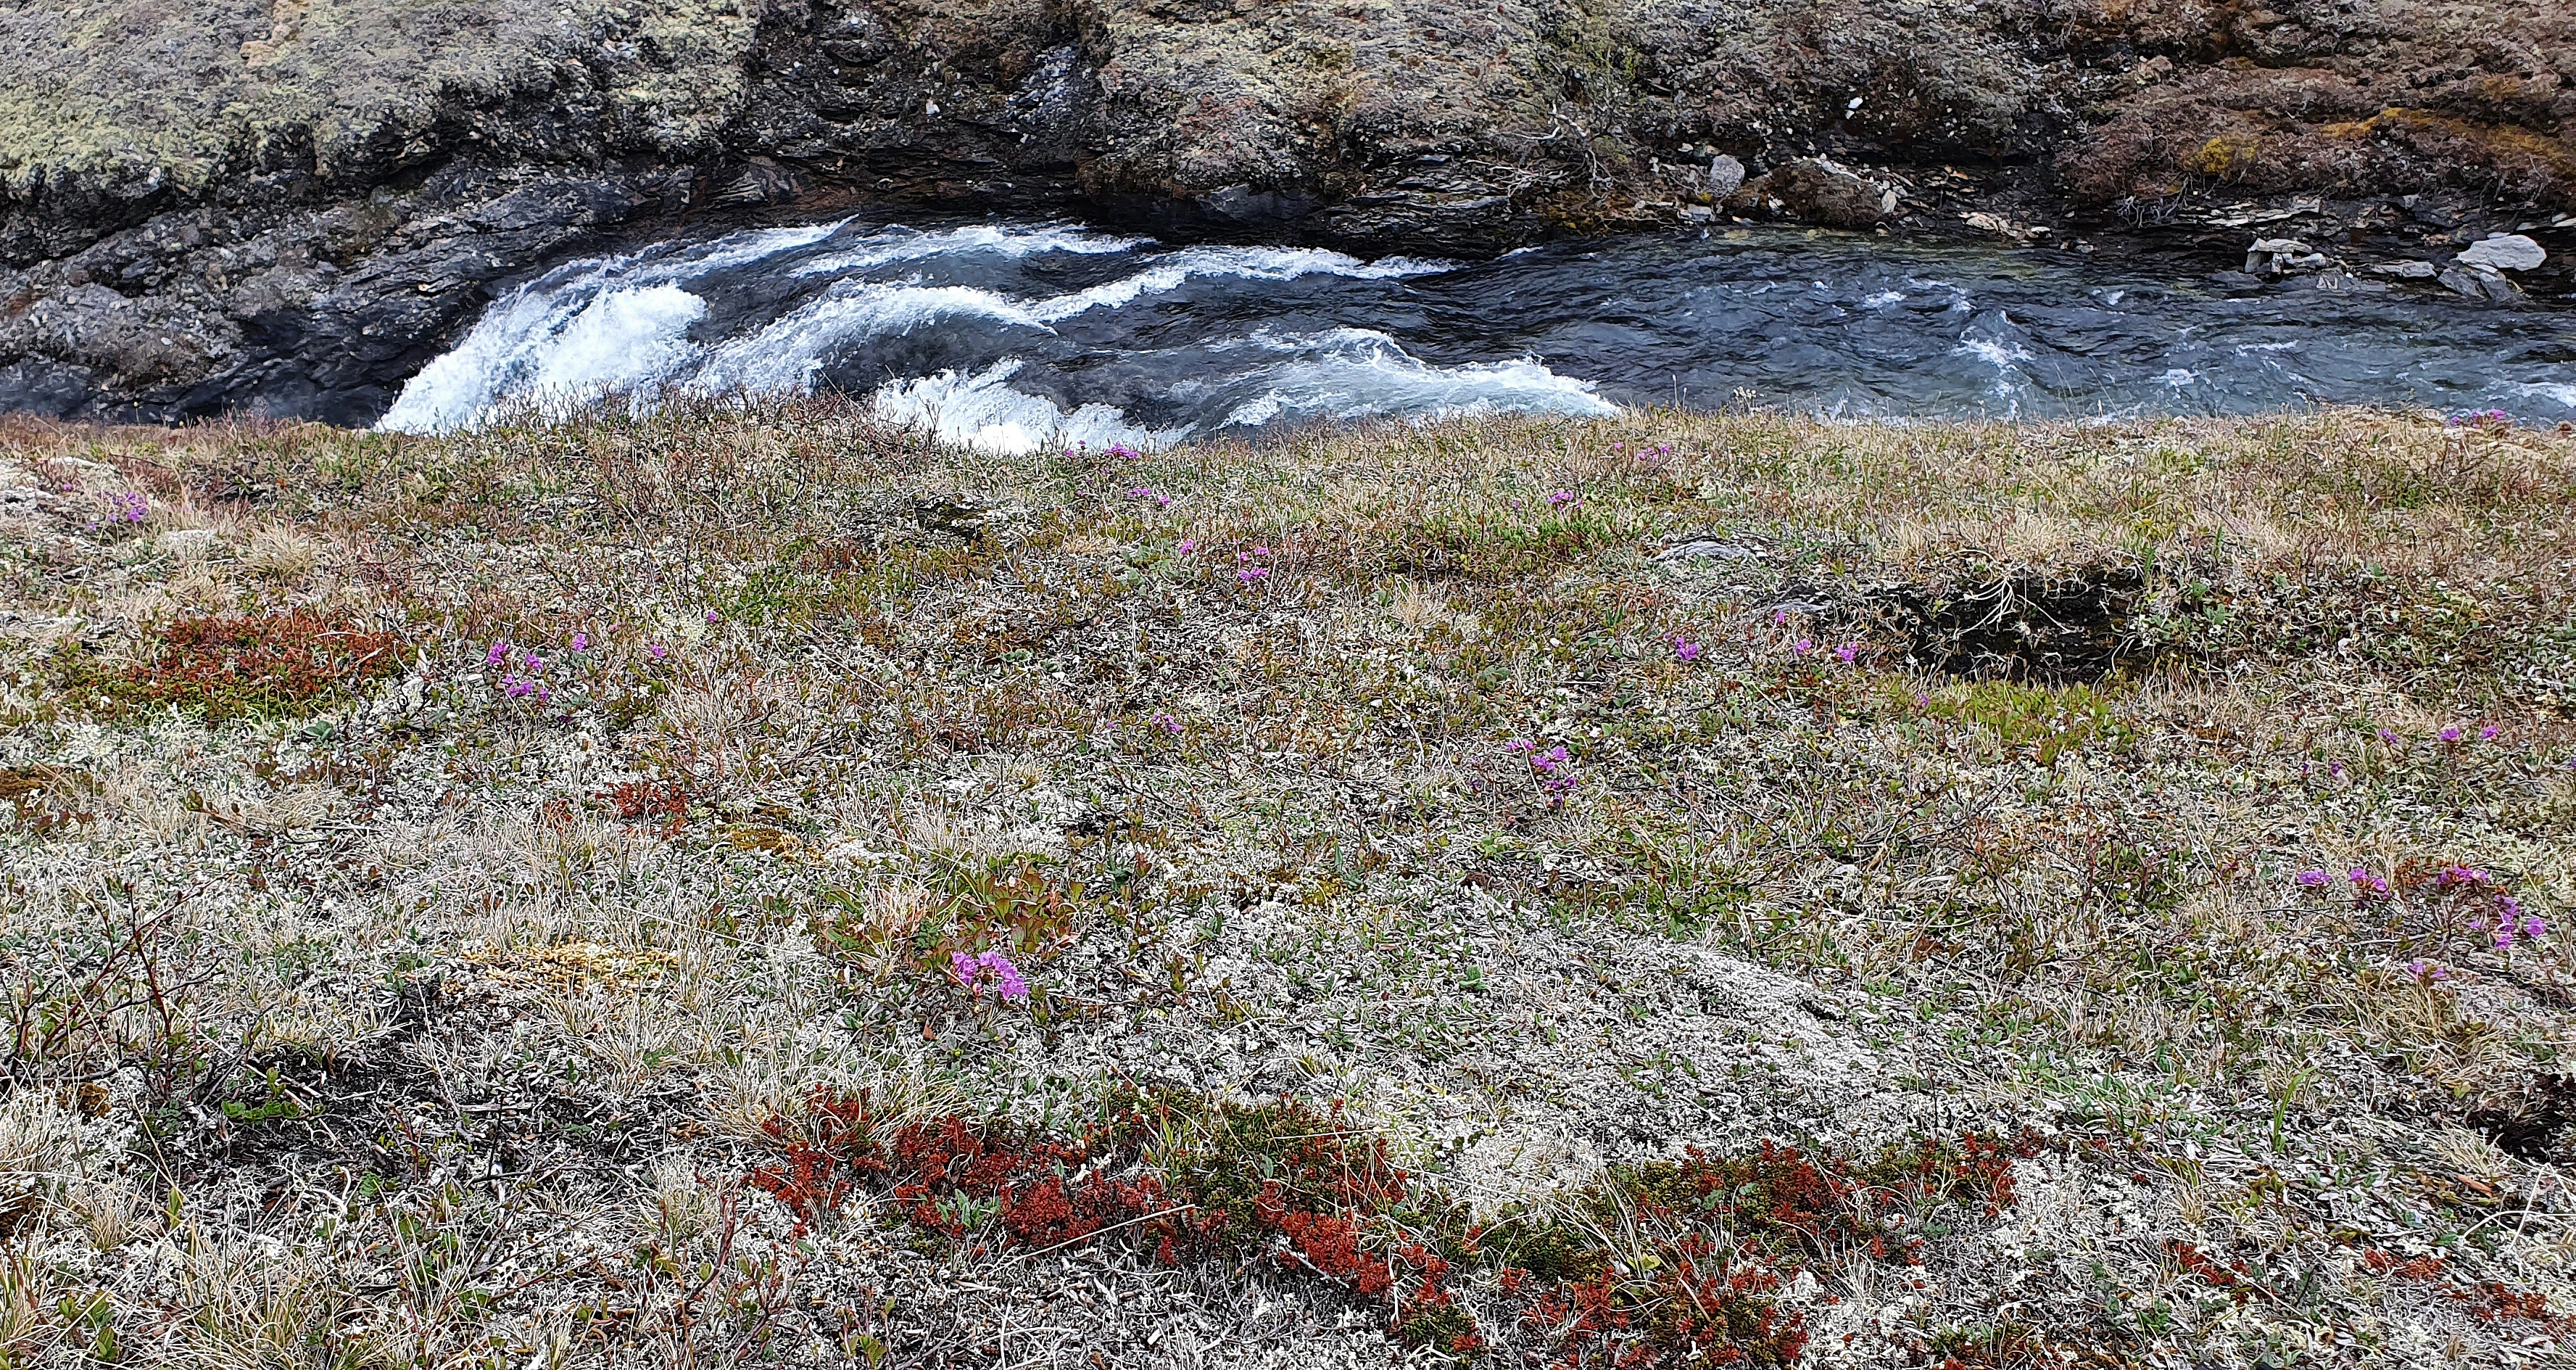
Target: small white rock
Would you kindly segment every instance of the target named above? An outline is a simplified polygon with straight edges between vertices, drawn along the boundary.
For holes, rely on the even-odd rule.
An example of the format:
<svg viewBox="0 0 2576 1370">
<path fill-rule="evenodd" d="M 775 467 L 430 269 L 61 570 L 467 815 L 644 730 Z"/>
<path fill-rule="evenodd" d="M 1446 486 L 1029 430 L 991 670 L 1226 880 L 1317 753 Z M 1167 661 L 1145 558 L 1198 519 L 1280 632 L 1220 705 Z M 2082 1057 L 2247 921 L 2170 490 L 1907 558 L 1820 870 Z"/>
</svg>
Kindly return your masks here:
<svg viewBox="0 0 2576 1370">
<path fill-rule="evenodd" d="M 180 560 L 191 560 L 203 558 L 214 551 L 217 540 L 216 531 L 209 529 L 171 529 L 158 534 L 154 542 L 156 552 Z"/>
</svg>

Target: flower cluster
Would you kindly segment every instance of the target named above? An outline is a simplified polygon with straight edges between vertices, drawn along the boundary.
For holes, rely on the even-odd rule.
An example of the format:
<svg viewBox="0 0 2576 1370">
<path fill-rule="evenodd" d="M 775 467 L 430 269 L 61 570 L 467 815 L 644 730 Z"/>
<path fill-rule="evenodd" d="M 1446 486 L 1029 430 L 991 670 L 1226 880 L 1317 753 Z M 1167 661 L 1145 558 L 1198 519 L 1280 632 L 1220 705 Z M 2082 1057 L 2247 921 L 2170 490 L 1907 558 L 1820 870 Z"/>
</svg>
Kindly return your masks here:
<svg viewBox="0 0 2576 1370">
<path fill-rule="evenodd" d="M 2451 426 L 2510 426 L 2513 420 L 2508 413 L 2499 409 L 2487 409 L 2479 411 L 2470 411 L 2450 416 L 2446 421 Z"/>
<path fill-rule="evenodd" d="M 1117 442 L 1109 445 L 1106 450 L 1108 455 L 1128 460 L 1140 460 L 1143 454 L 1134 447 L 1122 442 Z"/>
<path fill-rule="evenodd" d="M 1149 726 L 1160 728 L 1169 734 L 1176 736 L 1183 732 L 1183 727 L 1173 716 L 1166 712 L 1157 712 L 1148 719 Z"/>
<path fill-rule="evenodd" d="M 1697 661 L 1702 653 L 1702 645 L 1689 641 L 1686 637 L 1677 634 L 1672 638 L 1673 652 L 1677 661 L 1686 664 Z"/>
<path fill-rule="evenodd" d="M 2436 890 L 2453 890 L 2484 900 L 2487 910 L 2469 922 L 2470 931 L 2489 935 L 2497 952 L 2510 951 L 2517 936 L 2534 941 L 2546 935 L 2547 923 L 2538 915 L 2525 913 L 2516 896 L 2500 889 L 2494 877 L 2483 869 L 2448 864 L 2435 876 Z"/>
<path fill-rule="evenodd" d="M 1023 1001 L 1029 997 L 1030 989 L 1013 963 L 999 951 L 988 950 L 974 956 L 960 950 L 951 954 L 951 974 L 959 985 L 978 995 L 989 984 L 1001 999 L 1013 1002 Z"/>
<path fill-rule="evenodd" d="M 1560 744 L 1543 751 L 1538 750 L 1536 742 L 1526 738 L 1514 738 L 1504 744 L 1506 752 L 1525 757 L 1529 770 L 1538 781 L 1541 789 L 1552 796 L 1560 796 L 1574 788 L 1576 782 L 1571 772 L 1571 758 L 1566 748 Z"/>
<path fill-rule="evenodd" d="M 1128 490 L 1128 498 L 1152 502 L 1158 508 L 1167 508 L 1173 501 L 1171 496 L 1159 492 L 1148 486 L 1139 485 Z"/>
<path fill-rule="evenodd" d="M 110 521 L 137 523 L 145 521 L 149 512 L 148 500 L 141 492 L 127 491 L 112 496 L 110 502 L 111 508 Z"/>
<path fill-rule="evenodd" d="M 2467 921 L 2467 929 L 2491 943 L 2495 952 L 2510 952 L 2518 939 L 2536 941 L 2546 935 L 2549 927 L 2543 917 L 2525 912 L 2518 899 L 2502 887 L 2502 882 L 2485 869 L 2456 864 L 2443 865 L 2432 881 L 2432 893 L 2447 897 L 2455 907 L 2463 905 L 2475 915 Z"/>
<path fill-rule="evenodd" d="M 1273 554 L 1271 549 L 1265 545 L 1258 545 L 1236 554 L 1237 570 L 1235 574 L 1238 582 L 1247 585 L 1266 578 L 1271 574 L 1270 560 Z"/>
<path fill-rule="evenodd" d="M 533 696 L 543 703 L 552 700 L 552 688 L 543 675 L 547 665 L 544 658 L 518 647 L 504 639 L 493 643 L 486 654 L 485 668 L 502 672 L 496 688 L 506 697 L 515 698 Z"/>
<path fill-rule="evenodd" d="M 1558 489 L 1551 492 L 1546 498 L 1548 505 L 1553 509 L 1561 509 L 1579 502 L 1581 497 L 1577 492 L 1570 489 Z"/>
</svg>

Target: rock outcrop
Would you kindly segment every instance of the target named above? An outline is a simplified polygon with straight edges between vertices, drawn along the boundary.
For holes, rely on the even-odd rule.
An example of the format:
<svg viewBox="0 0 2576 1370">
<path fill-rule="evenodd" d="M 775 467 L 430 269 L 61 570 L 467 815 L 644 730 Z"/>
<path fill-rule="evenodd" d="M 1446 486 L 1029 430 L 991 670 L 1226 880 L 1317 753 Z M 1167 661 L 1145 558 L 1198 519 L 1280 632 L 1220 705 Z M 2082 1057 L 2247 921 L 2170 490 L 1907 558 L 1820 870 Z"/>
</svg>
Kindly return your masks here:
<svg viewBox="0 0 2576 1370">
<path fill-rule="evenodd" d="M 1964 232 L 1971 215 L 2054 245 L 2107 229 L 2207 232 L 2213 250 L 2242 251 L 2245 227 L 2281 197 L 2318 206 L 2271 237 L 2387 230 L 2463 243 L 2576 207 L 2576 15 L 2553 0 L 2292 0 L 2262 11 L 2205 1 L 1584 0 L 671 0 L 644 7 L 605 0 L 92 0 L 0 9 L 0 405 L 72 416 L 167 418 L 235 410 L 367 421 L 510 280 L 570 254 L 721 217 L 813 216 L 872 205 L 1076 212 L 1176 235 L 1289 239 L 1371 250 L 1483 253 L 1551 234 L 1780 217 L 1840 228 Z"/>
</svg>

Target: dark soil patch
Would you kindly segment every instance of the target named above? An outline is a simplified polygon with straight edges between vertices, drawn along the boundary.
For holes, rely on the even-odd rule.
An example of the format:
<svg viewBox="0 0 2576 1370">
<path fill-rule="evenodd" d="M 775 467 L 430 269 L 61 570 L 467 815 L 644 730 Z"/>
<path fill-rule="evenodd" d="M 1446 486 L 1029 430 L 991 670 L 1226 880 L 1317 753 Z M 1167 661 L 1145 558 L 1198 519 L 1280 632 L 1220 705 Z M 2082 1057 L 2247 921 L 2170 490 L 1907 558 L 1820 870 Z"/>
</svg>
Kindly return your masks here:
<svg viewBox="0 0 2576 1370">
<path fill-rule="evenodd" d="M 2144 577 L 2133 569 L 2106 569 L 2080 573 L 2013 572 L 1942 585 L 1896 584 L 1868 593 L 1868 610 L 1908 641 L 1908 662 L 1957 677 L 2049 685 L 2091 683 L 2155 653 L 2138 631 L 2139 612 L 2147 596 Z"/>
<path fill-rule="evenodd" d="M 2465 1116 L 2468 1126 L 2489 1138 L 2500 1149 L 2521 1160 L 2542 1164 L 2576 1158 L 2576 1077 L 2561 1075 L 2534 1075 L 2519 1095 L 2474 1109 Z"/>
</svg>

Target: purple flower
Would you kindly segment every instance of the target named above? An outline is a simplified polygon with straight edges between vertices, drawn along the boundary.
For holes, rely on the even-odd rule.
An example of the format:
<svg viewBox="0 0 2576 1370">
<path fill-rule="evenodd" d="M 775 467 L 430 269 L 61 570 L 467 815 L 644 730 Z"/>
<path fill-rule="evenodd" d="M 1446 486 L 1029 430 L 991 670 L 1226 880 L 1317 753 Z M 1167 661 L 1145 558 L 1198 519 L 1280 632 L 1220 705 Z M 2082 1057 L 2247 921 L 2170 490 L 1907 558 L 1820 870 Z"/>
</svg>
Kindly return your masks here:
<svg viewBox="0 0 2576 1370">
<path fill-rule="evenodd" d="M 1132 460 L 1141 458 L 1141 453 L 1135 448 L 1123 443 L 1112 443 L 1107 450 L 1109 455 L 1115 456 Z"/>
<path fill-rule="evenodd" d="M 1177 735 L 1183 731 L 1182 726 L 1169 713 L 1157 712 L 1148 720 L 1150 726 L 1160 727 L 1170 734 Z"/>
<path fill-rule="evenodd" d="M 114 508 L 112 518 L 116 521 L 141 522 L 146 519 L 149 507 L 146 497 L 139 492 L 127 491 L 112 497 L 111 502 Z"/>
<path fill-rule="evenodd" d="M 507 639 L 493 642 L 487 654 L 486 663 L 487 668 L 497 668 L 507 659 L 510 649 Z"/>
<path fill-rule="evenodd" d="M 586 633 L 577 631 L 570 642 L 570 650 L 577 653 L 585 651 L 590 643 Z"/>
<path fill-rule="evenodd" d="M 1535 747 L 1534 741 L 1526 738 L 1514 738 L 1504 743 L 1504 748 L 1507 752 L 1520 753 L 1532 751 Z"/>
<path fill-rule="evenodd" d="M 2546 921 L 2535 915 L 2524 917 L 2521 922 L 2521 930 L 2526 937 L 2536 939 L 2544 935 L 2547 930 Z"/>
<path fill-rule="evenodd" d="M 647 653 L 650 658 L 656 661 L 662 660 L 666 655 L 666 649 L 657 643 L 647 646 Z"/>
<path fill-rule="evenodd" d="M 2399 745 L 2399 739 L 2394 732 L 2386 728 L 2378 729 L 2378 738 L 2384 745 L 2392 748 Z"/>
<path fill-rule="evenodd" d="M 2441 741 L 2445 743 L 2457 743 L 2462 738 L 2462 731 L 2456 727 L 2446 727 L 2441 729 L 2438 735 Z"/>
<path fill-rule="evenodd" d="M 1175 549 L 1176 554 L 1185 556 L 1193 553 L 1197 550 L 1198 545 L 1195 539 L 1185 538 L 1177 543 Z"/>
<path fill-rule="evenodd" d="M 1775 627 L 1785 626 L 1788 620 L 1788 613 L 1784 610 L 1776 610 L 1772 622 Z"/>
<path fill-rule="evenodd" d="M 1139 486 L 1131 489 L 1128 493 L 1130 498 L 1152 501 L 1159 508 L 1168 507 L 1172 501 L 1171 497 L 1159 493 L 1147 486 Z"/>
<path fill-rule="evenodd" d="M 1853 665 L 1861 645 L 1856 642 L 1849 642 L 1836 649 L 1834 654 L 1841 663 L 1847 665 Z"/>
<path fill-rule="evenodd" d="M 999 951 L 987 951 L 978 958 L 979 964 L 992 975 L 999 997 L 1014 1002 L 1025 1000 L 1030 994 L 1029 988 L 1012 962 Z"/>
<path fill-rule="evenodd" d="M 1576 492 L 1568 489 L 1558 489 L 1547 495 L 1547 503 L 1553 508 L 1561 509 L 1579 501 L 1580 497 Z"/>
<path fill-rule="evenodd" d="M 1809 639 L 1801 638 L 1794 644 L 1793 651 L 1797 654 L 1803 655 L 1813 651 L 1814 643 Z"/>
<path fill-rule="evenodd" d="M 1014 1002 L 1025 1000 L 1030 994 L 1029 988 L 1013 963 L 999 951 L 988 951 L 972 956 L 962 951 L 952 952 L 951 973 L 961 986 L 980 995 L 983 981 L 989 979 L 1000 998 Z"/>
<path fill-rule="evenodd" d="M 2513 931 L 2509 928 L 2501 928 L 2494 935 L 2494 946 L 2499 951 L 2507 951 L 2512 947 L 2514 939 Z"/>
<path fill-rule="evenodd" d="M 705 621 L 709 624 L 715 624 L 721 621 L 718 611 L 709 608 L 705 613 Z"/>
<path fill-rule="evenodd" d="M 2353 867 L 2348 873 L 2349 880 L 2356 885 L 2366 884 L 2370 878 L 2369 873 L 2365 867 Z"/>
<path fill-rule="evenodd" d="M 1914 698 L 1917 708 L 1927 708 L 1931 702 L 1928 692 L 1918 691 Z"/>
<path fill-rule="evenodd" d="M 1672 639 L 1674 654 L 1677 660 L 1684 663 L 1694 662 L 1700 657 L 1702 650 L 1700 645 L 1689 641 L 1681 635 L 1677 635 Z"/>
<path fill-rule="evenodd" d="M 2328 873 L 2321 869 L 2313 869 L 2298 873 L 2294 878 L 2297 884 L 2305 888 L 2317 888 L 2326 885 L 2330 879 Z"/>
<path fill-rule="evenodd" d="M 2478 736 L 2481 741 L 2492 741 L 2499 735 L 2500 729 L 2495 725 L 2487 725 L 2480 729 Z"/>
</svg>

